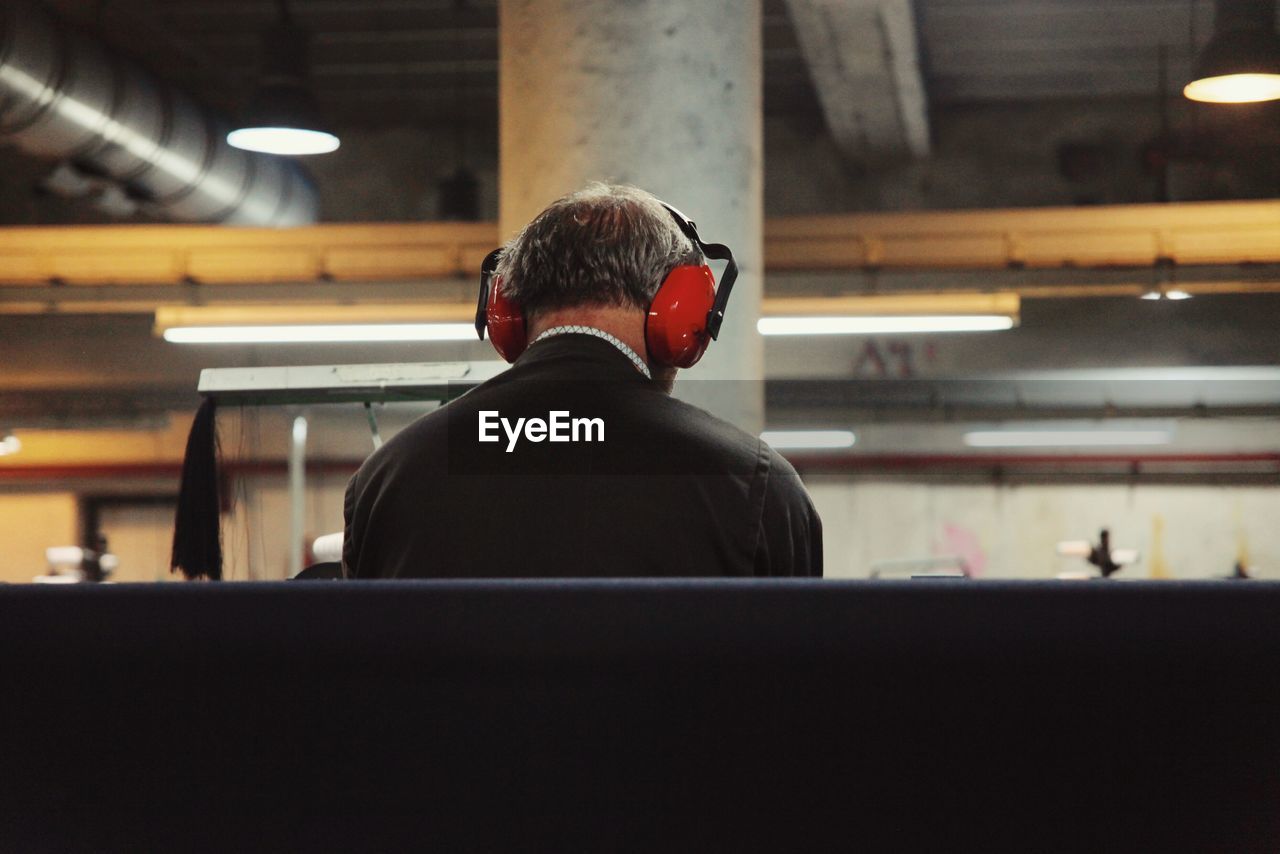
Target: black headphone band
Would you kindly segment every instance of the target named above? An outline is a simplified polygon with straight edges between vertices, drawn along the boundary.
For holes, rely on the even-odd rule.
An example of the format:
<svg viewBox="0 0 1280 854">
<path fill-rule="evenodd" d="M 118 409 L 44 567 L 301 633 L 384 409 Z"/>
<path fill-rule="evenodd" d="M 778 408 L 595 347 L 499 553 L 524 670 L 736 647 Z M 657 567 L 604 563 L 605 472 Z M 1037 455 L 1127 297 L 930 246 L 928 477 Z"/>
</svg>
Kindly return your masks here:
<svg viewBox="0 0 1280 854">
<path fill-rule="evenodd" d="M 730 249 L 722 244 L 707 244 L 699 236 L 694 222 L 673 206 L 660 201 L 662 205 L 669 213 L 685 236 L 695 243 L 707 258 L 726 261 L 726 267 L 716 291 L 713 306 L 707 315 L 706 328 L 713 341 L 717 339 L 731 293 L 738 274 L 738 267 Z"/>
<path fill-rule="evenodd" d="M 484 339 L 487 322 L 487 306 L 492 278 L 502 251 L 501 247 L 487 254 L 482 263 L 480 271 L 480 285 L 475 320 L 475 327 L 480 340 Z"/>
</svg>

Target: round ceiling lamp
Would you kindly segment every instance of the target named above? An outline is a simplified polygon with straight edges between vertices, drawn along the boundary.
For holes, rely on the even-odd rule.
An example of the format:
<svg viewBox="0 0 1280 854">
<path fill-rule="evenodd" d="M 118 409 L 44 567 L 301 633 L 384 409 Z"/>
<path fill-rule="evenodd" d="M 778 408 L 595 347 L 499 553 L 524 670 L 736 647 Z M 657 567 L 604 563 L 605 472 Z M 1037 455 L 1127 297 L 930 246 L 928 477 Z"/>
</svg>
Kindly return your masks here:
<svg viewBox="0 0 1280 854">
<path fill-rule="evenodd" d="M 1191 100 L 1213 103 L 1253 103 L 1280 99 L 1280 36 L 1276 31 L 1276 13 L 1274 0 L 1216 0 L 1214 34 L 1200 54 L 1194 68 L 1193 79 L 1183 88 L 1184 95 Z"/>
<path fill-rule="evenodd" d="M 0 456 L 14 454 L 21 450 L 22 444 L 20 440 L 10 431 L 6 431 L 0 439 Z"/>
<path fill-rule="evenodd" d="M 281 0 L 279 21 L 264 33 L 262 73 L 258 88 L 245 111 L 241 125 L 227 134 L 227 142 L 232 146 L 251 151 L 290 156 L 322 154 L 337 150 L 340 139 L 326 127 L 309 84 L 309 31 L 294 23 L 286 3 Z"/>
</svg>

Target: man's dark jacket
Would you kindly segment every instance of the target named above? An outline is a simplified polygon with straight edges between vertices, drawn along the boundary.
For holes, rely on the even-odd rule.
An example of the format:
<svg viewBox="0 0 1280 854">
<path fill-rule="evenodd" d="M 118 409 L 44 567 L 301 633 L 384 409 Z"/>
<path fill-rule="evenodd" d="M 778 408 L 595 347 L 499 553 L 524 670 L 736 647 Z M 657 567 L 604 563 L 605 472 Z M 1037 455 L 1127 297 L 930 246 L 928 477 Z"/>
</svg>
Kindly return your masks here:
<svg viewBox="0 0 1280 854">
<path fill-rule="evenodd" d="M 821 522 L 793 466 L 760 440 L 666 393 L 658 384 L 644 378 L 614 345 L 586 334 L 552 337 L 531 346 L 509 370 L 406 427 L 366 461 L 348 485 L 345 502 L 344 566 L 349 578 L 456 577 L 822 576 Z M 603 421 L 603 441 L 533 442 L 522 436 L 512 450 L 501 426 L 495 442 L 479 442 L 480 413 L 495 412 L 488 419 L 547 418 L 552 411 Z"/>
</svg>

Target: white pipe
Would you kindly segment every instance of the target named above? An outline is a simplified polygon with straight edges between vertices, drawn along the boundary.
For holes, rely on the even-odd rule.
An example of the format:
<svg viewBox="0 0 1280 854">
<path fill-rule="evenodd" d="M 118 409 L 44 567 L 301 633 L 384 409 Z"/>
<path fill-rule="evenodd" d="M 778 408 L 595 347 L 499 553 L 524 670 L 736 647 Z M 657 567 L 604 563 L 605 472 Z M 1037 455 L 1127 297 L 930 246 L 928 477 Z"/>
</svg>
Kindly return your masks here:
<svg viewBox="0 0 1280 854">
<path fill-rule="evenodd" d="M 305 474 L 306 445 L 308 429 L 306 414 L 299 414 L 293 421 L 288 463 L 290 506 L 289 577 L 294 577 L 304 568 Z"/>
</svg>

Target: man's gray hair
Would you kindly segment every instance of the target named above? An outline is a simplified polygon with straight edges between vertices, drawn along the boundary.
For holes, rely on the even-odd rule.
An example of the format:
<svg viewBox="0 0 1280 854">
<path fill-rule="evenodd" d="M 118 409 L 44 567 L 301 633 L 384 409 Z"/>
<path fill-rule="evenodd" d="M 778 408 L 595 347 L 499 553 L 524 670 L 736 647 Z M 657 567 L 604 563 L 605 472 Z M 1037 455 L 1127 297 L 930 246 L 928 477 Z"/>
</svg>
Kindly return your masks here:
<svg viewBox="0 0 1280 854">
<path fill-rule="evenodd" d="M 672 216 L 652 194 L 631 186 L 594 183 L 551 204 L 504 246 L 496 270 L 503 292 L 520 304 L 528 316 L 544 310 L 581 306 L 646 307 L 671 269 L 683 264 L 701 264 L 704 256 L 695 244 L 681 232 Z"/>
</svg>

